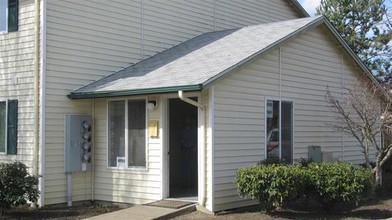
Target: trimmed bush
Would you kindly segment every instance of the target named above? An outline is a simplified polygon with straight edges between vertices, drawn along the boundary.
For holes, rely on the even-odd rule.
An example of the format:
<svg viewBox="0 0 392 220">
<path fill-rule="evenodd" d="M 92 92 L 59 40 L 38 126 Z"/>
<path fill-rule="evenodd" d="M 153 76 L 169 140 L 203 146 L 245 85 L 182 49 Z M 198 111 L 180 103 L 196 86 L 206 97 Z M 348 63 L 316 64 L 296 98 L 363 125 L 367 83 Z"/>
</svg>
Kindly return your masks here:
<svg viewBox="0 0 392 220">
<path fill-rule="evenodd" d="M 321 204 L 327 210 L 339 202 L 355 202 L 361 200 L 372 187 L 372 174 L 370 170 L 352 165 L 347 163 L 323 163 L 319 164 L 313 163 L 306 163 L 306 166 L 297 165 L 293 166 L 289 166 L 280 164 L 260 165 L 243 168 L 238 171 L 235 181 L 239 195 L 247 198 L 258 199 L 262 207 L 265 211 L 270 212 L 283 205 L 290 200 L 296 200 L 302 197 L 313 198 Z"/>
<path fill-rule="evenodd" d="M 285 163 L 282 161 L 277 157 L 270 157 L 268 158 L 258 162 L 257 165 L 270 165 L 274 164 L 281 165 L 286 164 L 287 166 L 287 163 Z"/>
<path fill-rule="evenodd" d="M 357 202 L 364 198 L 371 189 L 372 187 L 372 174 L 370 170 L 362 167 L 356 167 L 348 163 L 319 163 L 321 164 L 312 163 L 306 168 L 306 173 L 309 184 L 309 192 L 311 192 L 313 197 L 327 210 L 333 207 L 337 202 Z"/>
<path fill-rule="evenodd" d="M 12 206 L 17 206 L 26 204 L 28 200 L 32 202 L 36 202 L 38 198 L 39 193 L 38 188 L 38 178 L 29 174 L 26 167 L 23 163 L 17 162 L 12 163 L 0 163 L 0 206 L 2 209 L 1 213 L 3 213 L 5 208 L 9 208 Z"/>
<path fill-rule="evenodd" d="M 296 166 L 291 167 L 280 164 L 272 164 L 270 165 L 261 165 L 240 169 L 237 173 L 235 181 L 237 186 L 238 193 L 243 197 L 258 199 L 262 207 L 265 211 L 270 212 L 278 207 L 280 207 L 289 200 L 297 197 L 302 181 L 301 179 L 303 175 L 300 167 Z"/>
</svg>

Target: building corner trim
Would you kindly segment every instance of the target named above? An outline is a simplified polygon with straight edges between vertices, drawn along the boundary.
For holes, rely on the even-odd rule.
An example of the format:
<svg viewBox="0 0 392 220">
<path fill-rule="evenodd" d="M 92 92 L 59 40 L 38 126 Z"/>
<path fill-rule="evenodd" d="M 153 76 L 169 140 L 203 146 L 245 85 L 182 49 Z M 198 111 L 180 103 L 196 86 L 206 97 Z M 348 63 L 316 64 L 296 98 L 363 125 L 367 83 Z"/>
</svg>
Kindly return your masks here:
<svg viewBox="0 0 392 220">
<path fill-rule="evenodd" d="M 47 12 L 46 10 L 47 4 L 47 0 L 38 0 L 41 2 L 40 7 L 40 32 L 41 36 L 40 43 L 40 71 L 39 102 L 39 162 L 39 189 L 40 193 L 39 202 L 39 206 L 41 207 L 45 205 L 45 167 L 46 163 L 45 158 L 45 146 L 46 140 L 45 142 L 46 133 L 45 135 L 46 123 L 46 71 L 46 19 Z"/>
</svg>

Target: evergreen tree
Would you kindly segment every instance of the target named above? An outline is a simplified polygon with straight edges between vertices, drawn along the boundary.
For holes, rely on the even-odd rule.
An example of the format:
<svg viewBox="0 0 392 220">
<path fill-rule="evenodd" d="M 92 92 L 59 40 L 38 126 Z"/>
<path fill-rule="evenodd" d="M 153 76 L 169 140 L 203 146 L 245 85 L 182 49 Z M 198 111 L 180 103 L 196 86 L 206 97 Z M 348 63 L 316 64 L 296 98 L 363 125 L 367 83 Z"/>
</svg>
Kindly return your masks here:
<svg viewBox="0 0 392 220">
<path fill-rule="evenodd" d="M 387 8 L 388 12 L 386 18 L 386 25 L 389 30 L 392 31 L 392 0 L 387 1 L 389 2 L 389 8 Z"/>
<path fill-rule="evenodd" d="M 316 9 L 318 15 L 322 14 L 326 16 L 332 24 L 346 41 L 351 48 L 368 67 L 373 73 L 377 77 L 381 80 L 386 81 L 392 80 L 392 27 L 387 19 L 388 11 L 385 5 L 385 0 L 321 0 L 320 6 Z"/>
</svg>

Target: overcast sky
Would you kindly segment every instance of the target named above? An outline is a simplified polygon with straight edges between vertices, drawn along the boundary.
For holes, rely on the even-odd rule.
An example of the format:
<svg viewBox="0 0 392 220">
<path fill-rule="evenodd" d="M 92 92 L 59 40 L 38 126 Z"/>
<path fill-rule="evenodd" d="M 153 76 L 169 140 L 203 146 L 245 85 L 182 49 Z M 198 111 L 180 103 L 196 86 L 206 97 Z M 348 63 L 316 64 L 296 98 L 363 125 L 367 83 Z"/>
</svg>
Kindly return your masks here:
<svg viewBox="0 0 392 220">
<path fill-rule="evenodd" d="M 304 8 L 311 16 L 315 14 L 316 10 L 315 9 L 320 3 L 321 0 L 299 0 L 299 1 Z"/>
</svg>

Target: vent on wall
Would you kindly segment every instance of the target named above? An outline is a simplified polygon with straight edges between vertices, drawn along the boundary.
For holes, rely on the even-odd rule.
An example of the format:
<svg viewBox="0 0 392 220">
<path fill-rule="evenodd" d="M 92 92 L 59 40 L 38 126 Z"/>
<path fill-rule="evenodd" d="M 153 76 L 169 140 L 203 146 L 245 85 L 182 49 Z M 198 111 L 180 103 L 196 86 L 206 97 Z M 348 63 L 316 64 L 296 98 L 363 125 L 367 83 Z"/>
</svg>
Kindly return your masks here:
<svg viewBox="0 0 392 220">
<path fill-rule="evenodd" d="M 335 161 L 333 157 L 333 153 L 331 152 L 322 152 L 322 161 L 325 162 L 333 162 Z"/>
</svg>

